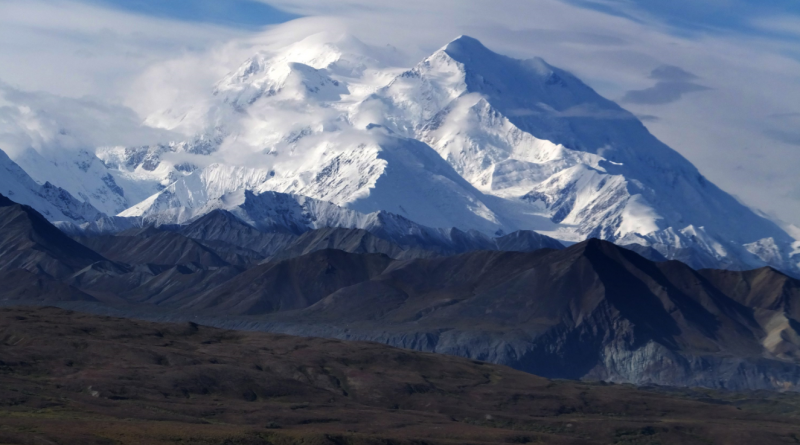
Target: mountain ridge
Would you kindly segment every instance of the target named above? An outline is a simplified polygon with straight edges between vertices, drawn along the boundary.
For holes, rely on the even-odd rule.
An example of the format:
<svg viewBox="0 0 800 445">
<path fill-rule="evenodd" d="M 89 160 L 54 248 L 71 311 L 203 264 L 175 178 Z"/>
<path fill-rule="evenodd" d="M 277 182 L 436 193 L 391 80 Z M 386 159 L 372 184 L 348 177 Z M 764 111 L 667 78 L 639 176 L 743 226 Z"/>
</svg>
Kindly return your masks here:
<svg viewBox="0 0 800 445">
<path fill-rule="evenodd" d="M 799 390 L 800 383 L 800 282 L 769 267 L 745 272 L 694 269 L 678 261 L 653 262 L 632 251 L 595 238 L 566 248 L 533 250 L 524 232 L 506 239 L 524 251 L 500 251 L 497 238 L 493 249 L 457 252 L 470 244 L 451 243 L 451 252 L 402 247 L 363 230 L 324 228 L 282 240 L 277 253 L 265 258 L 255 251 L 224 242 L 232 230 L 209 223 L 243 224 L 220 211 L 198 220 L 200 227 L 134 228 L 114 236 L 104 235 L 84 241 L 114 261 L 69 238 L 34 210 L 0 197 L 0 273 L 7 282 L 0 291 L 2 304 L 52 304 L 81 310 L 167 321 L 192 321 L 222 327 L 279 332 L 296 335 L 363 340 L 505 364 L 531 373 L 553 377 L 678 386 L 700 386 L 729 389 Z M 199 230 L 224 235 L 208 244 L 185 235 Z"/>
<path fill-rule="evenodd" d="M 679 262 L 652 263 L 632 252 L 596 238 L 559 251 L 526 253 L 474 252 L 451 257 L 394 262 L 381 277 L 339 290 L 302 311 L 270 315 L 264 329 L 296 334 L 377 341 L 395 346 L 456 355 L 500 363 L 540 375 L 666 385 L 684 384 L 728 388 L 796 388 L 800 377 L 797 356 L 800 347 L 795 310 L 800 282 L 778 274 L 791 282 L 790 304 L 767 311 L 727 288 L 714 285 L 704 275 Z M 780 299 L 783 290 L 777 289 L 769 297 Z M 713 271 L 734 276 L 741 272 Z M 770 268 L 751 272 L 757 276 Z"/>
</svg>

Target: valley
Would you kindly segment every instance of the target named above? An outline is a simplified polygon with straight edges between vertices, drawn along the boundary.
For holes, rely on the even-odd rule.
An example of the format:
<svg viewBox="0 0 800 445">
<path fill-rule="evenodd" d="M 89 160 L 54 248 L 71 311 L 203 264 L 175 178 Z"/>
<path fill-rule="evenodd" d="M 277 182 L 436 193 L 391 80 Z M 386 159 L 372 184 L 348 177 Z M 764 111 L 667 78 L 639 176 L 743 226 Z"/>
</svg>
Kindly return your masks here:
<svg viewBox="0 0 800 445">
<path fill-rule="evenodd" d="M 3 443 L 162 444 L 187 443 L 218 444 L 456 444 L 523 443 L 574 444 L 792 444 L 800 437 L 797 421 L 800 411 L 798 395 L 770 393 L 746 394 L 700 390 L 685 390 L 545 379 L 497 365 L 438 354 L 420 353 L 376 344 L 213 329 L 190 323 L 153 323 L 88 315 L 52 308 L 0 308 L 0 439 Z"/>
</svg>

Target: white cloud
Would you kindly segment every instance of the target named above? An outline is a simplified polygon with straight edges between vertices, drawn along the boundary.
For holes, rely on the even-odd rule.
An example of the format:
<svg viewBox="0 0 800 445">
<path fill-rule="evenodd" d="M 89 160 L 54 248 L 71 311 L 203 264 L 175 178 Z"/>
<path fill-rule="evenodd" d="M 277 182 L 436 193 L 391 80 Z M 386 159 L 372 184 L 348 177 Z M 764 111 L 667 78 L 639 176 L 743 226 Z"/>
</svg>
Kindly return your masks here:
<svg viewBox="0 0 800 445">
<path fill-rule="evenodd" d="M 21 91 L 0 82 L 0 148 L 13 158 L 30 148 L 41 152 L 51 150 L 78 150 L 91 149 L 101 146 L 131 146 L 151 144 L 176 138 L 172 132 L 142 126 L 140 117 L 132 110 L 126 107 L 86 98 L 73 99 L 42 92 L 29 92 Z"/>
<path fill-rule="evenodd" d="M 1 0 L 0 5 L 0 80 L 28 90 L 42 90 L 67 96 L 75 97 L 88 94 L 119 97 L 130 81 L 146 67 L 157 62 L 171 59 L 183 53 L 201 52 L 214 45 L 246 34 L 232 29 L 209 25 L 187 23 L 138 15 L 90 5 L 74 0 Z"/>
</svg>

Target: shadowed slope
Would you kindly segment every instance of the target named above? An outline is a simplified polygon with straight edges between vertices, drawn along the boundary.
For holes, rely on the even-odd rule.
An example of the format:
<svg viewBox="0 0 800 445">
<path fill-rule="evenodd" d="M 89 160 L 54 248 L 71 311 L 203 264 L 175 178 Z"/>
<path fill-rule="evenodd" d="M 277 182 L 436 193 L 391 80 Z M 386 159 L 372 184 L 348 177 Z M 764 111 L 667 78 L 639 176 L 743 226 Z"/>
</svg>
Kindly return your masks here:
<svg viewBox="0 0 800 445">
<path fill-rule="evenodd" d="M 190 238 L 198 240 L 212 248 L 220 245 L 225 246 L 234 246 L 253 251 L 265 258 L 283 249 L 296 238 L 295 234 L 280 232 L 262 232 L 243 222 L 228 211 L 217 209 L 188 224 L 179 228 L 178 233 Z"/>
<path fill-rule="evenodd" d="M 540 251 L 532 253 L 474 252 L 451 257 L 393 262 L 380 277 L 338 290 L 305 310 L 271 317 L 282 322 L 286 332 L 380 341 L 397 346 L 447 353 L 503 363 L 544 376 L 575 378 L 591 377 L 640 383 L 693 384 L 729 387 L 771 387 L 776 384 L 797 387 L 800 382 L 800 368 L 793 359 L 792 341 L 784 341 L 776 348 L 764 340 L 775 331 L 757 310 L 727 295 L 701 274 L 678 262 L 653 263 L 633 252 L 600 240 L 591 240 L 560 251 Z M 779 314 L 786 318 L 782 335 L 796 336 L 796 321 L 789 312 Z"/>
<path fill-rule="evenodd" d="M 51 277 L 62 278 L 95 262 L 105 260 L 102 256 L 65 235 L 31 207 L 17 204 L 0 194 L 0 254 L 0 270 L 24 269 L 33 272 L 43 272 Z"/>
<path fill-rule="evenodd" d="M 706 269 L 698 272 L 730 296 L 746 306 L 763 309 L 784 311 L 790 314 L 795 319 L 800 320 L 800 280 L 794 279 L 772 268 L 767 267 L 754 270 L 739 272 Z"/>
<path fill-rule="evenodd" d="M 2 283 L 2 291 L 0 291 L 0 300 L 11 300 L 31 302 L 35 301 L 44 302 L 83 301 L 96 301 L 95 298 L 76 288 L 42 274 L 38 274 L 22 269 L 0 271 L 0 283 Z"/>
<path fill-rule="evenodd" d="M 380 274 L 392 260 L 387 256 L 380 254 L 352 254 L 337 250 L 320 250 L 301 257 L 257 266 L 243 273 L 232 280 L 198 295 L 184 295 L 183 308 L 198 310 L 211 309 L 215 312 L 234 315 L 243 314 L 259 314 L 305 308 L 341 288 L 366 281 Z"/>
<path fill-rule="evenodd" d="M 194 263 L 207 267 L 223 267 L 231 264 L 221 257 L 218 253 L 196 241 L 176 233 L 158 230 L 154 228 L 146 228 L 120 234 L 78 238 L 81 243 L 101 253 L 112 260 L 130 264 L 142 264 L 177 265 Z M 244 259 L 229 256 L 229 260 L 241 264 L 245 263 Z"/>
<path fill-rule="evenodd" d="M 437 256 L 436 252 L 420 247 L 408 247 L 404 248 L 396 244 L 376 236 L 364 230 L 359 229 L 323 228 L 304 233 L 285 248 L 269 259 L 271 261 L 296 257 L 320 250 L 331 249 L 360 254 L 373 253 L 383 254 L 391 258 L 419 258 Z"/>
</svg>

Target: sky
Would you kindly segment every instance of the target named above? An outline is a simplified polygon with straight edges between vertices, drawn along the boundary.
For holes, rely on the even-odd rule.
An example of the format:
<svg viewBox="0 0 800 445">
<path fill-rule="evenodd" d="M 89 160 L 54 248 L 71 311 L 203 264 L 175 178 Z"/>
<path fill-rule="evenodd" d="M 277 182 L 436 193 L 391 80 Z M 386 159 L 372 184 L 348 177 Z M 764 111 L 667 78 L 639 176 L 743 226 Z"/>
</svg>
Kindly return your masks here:
<svg viewBox="0 0 800 445">
<path fill-rule="evenodd" d="M 299 17 L 298 15 L 289 13 L 271 6 L 265 3 L 253 0 L 121 0 L 88 0 L 87 3 L 142 15 L 188 22 L 212 24 L 256 31 L 260 28 L 265 26 L 288 21 Z"/>
<path fill-rule="evenodd" d="M 55 110 L 62 101 L 66 111 L 83 105 L 109 111 L 106 116 L 119 116 L 108 133 L 87 128 L 85 144 L 121 142 L 145 142 L 165 135 L 140 126 L 149 109 L 207 93 L 213 84 L 258 49 L 326 30 L 346 31 L 371 44 L 391 44 L 403 54 L 409 66 L 462 33 L 476 37 L 494 51 L 521 58 L 540 56 L 550 63 L 573 72 L 593 88 L 638 115 L 651 132 L 692 161 L 705 176 L 749 206 L 782 221 L 800 226 L 800 57 L 800 2 L 796 0 L 516 0 L 350 0 L 331 1 L 309 0 L 0 0 L 0 143 L 10 138 L 8 128 L 14 123 L 14 140 L 28 140 L 38 127 L 19 123 L 26 110 L 46 103 Z M 83 114 L 40 110 L 56 126 L 61 116 Z M 16 107 L 13 121 L 8 107 Z"/>
</svg>

